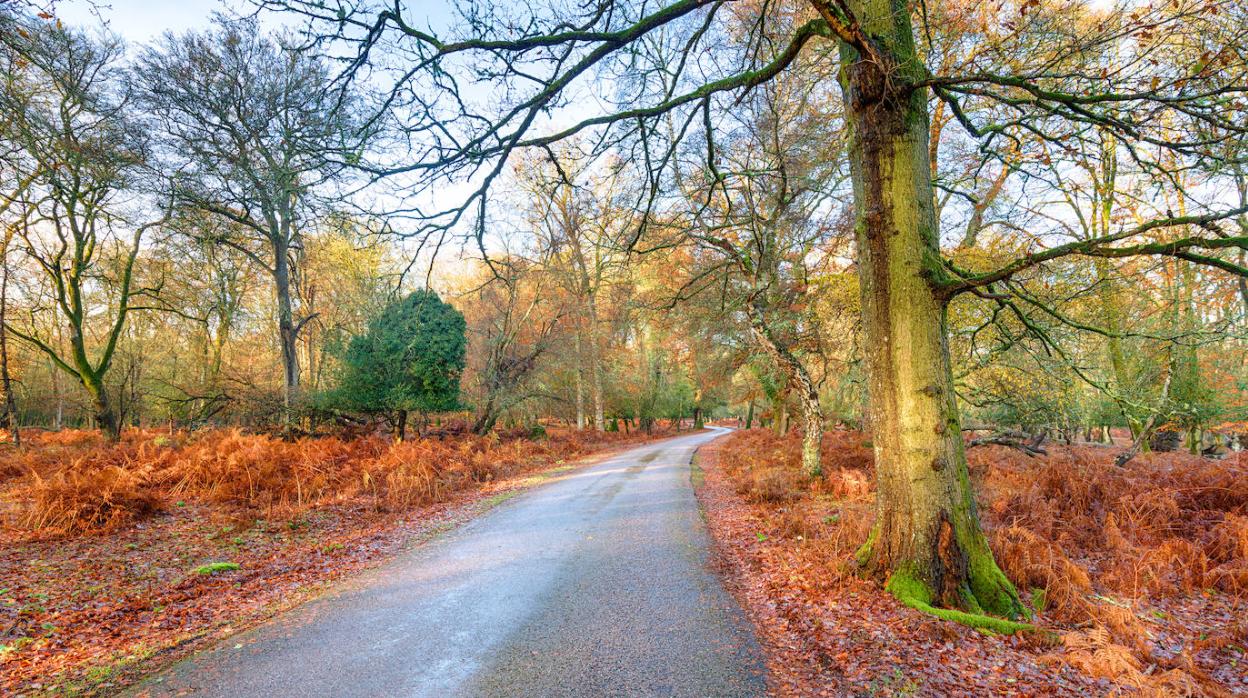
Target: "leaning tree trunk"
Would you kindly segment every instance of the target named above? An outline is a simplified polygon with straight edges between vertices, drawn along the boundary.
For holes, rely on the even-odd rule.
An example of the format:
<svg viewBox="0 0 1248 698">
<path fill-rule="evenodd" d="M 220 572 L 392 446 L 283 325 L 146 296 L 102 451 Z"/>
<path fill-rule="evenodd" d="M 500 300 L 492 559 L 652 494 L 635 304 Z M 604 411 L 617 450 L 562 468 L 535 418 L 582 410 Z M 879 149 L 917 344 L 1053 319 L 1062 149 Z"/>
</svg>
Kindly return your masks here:
<svg viewBox="0 0 1248 698">
<path fill-rule="evenodd" d="M 851 159 L 857 217 L 856 230 L 872 435 L 877 474 L 877 519 L 857 557 L 867 571 L 887 580 L 887 588 L 909 606 L 946 618 L 974 625 L 1010 630 L 1018 625 L 982 616 L 984 612 L 1015 618 L 1026 612 L 1015 589 L 996 564 L 980 525 L 963 449 L 953 387 L 947 336 L 945 301 L 938 290 L 941 272 L 929 155 L 929 123 L 924 90 L 907 88 L 906 82 L 923 78 L 910 27 L 904 21 L 909 8 L 899 0 L 858 0 L 853 9 L 891 66 L 860 59 L 854 50 L 845 47 L 844 89 L 851 125 Z"/>
<path fill-rule="evenodd" d="M 500 415 L 501 411 L 498 406 L 498 402 L 492 393 L 487 398 L 479 413 L 472 427 L 472 432 L 479 436 L 484 436 L 490 432 L 494 427 Z"/>
<path fill-rule="evenodd" d="M 766 323 L 761 306 L 751 304 L 749 311 L 752 332 L 756 340 L 780 370 L 784 373 L 792 387 L 796 388 L 803 412 L 803 436 L 802 461 L 804 470 L 812 477 L 818 477 L 822 475 L 820 450 L 823 432 L 823 417 L 816 384 L 800 360 L 773 335 Z"/>
</svg>

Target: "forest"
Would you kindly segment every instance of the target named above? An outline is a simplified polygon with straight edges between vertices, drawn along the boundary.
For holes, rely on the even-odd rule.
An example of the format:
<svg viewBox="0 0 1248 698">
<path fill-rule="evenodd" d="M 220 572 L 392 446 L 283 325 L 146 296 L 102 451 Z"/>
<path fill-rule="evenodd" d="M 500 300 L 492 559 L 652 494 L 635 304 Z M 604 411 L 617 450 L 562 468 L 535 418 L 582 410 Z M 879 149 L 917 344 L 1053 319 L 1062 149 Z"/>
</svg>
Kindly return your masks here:
<svg viewBox="0 0 1248 698">
<path fill-rule="evenodd" d="M 622 681 L 568 695 L 1248 695 L 1248 28 L 1248 4 L 1233 0 L 623 0 L 412 3 L 365 0 L 195 0 L 188 26 L 135 35 L 143 2 L 0 0 L 0 695 L 112 695 L 185 666 L 183 659 L 235 646 L 348 581 L 386 574 L 414 547 L 441 550 L 450 529 L 522 513 L 526 503 L 618 460 L 644 481 L 679 466 L 675 498 L 696 508 L 694 535 L 758 647 L 766 689 L 698 689 L 692 668 L 668 692 Z M 473 687 L 407 692 L 416 695 L 496 695 Z"/>
</svg>

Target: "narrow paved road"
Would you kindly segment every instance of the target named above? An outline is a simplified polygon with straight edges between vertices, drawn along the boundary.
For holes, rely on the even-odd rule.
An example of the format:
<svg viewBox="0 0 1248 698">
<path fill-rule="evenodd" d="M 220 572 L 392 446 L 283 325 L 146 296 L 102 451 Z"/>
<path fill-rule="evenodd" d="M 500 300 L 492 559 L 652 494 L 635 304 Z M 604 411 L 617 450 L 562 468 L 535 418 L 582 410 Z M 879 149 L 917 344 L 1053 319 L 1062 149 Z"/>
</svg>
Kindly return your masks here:
<svg viewBox="0 0 1248 698">
<path fill-rule="evenodd" d="M 180 664 L 140 688 L 139 694 L 233 696 L 686 696 L 758 696 L 764 694 L 763 661 L 746 619 L 707 566 L 708 540 L 690 484 L 690 461 L 695 449 L 723 432 L 713 430 L 638 447 L 529 491 L 330 595 Z"/>
</svg>

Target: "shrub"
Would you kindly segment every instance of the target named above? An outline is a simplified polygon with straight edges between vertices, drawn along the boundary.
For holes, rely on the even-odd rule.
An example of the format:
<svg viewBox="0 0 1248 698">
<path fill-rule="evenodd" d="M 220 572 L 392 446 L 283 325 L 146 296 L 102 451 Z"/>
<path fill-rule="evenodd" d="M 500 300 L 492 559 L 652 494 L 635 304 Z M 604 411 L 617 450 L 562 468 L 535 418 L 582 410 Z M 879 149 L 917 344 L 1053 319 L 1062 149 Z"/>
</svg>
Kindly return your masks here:
<svg viewBox="0 0 1248 698">
<path fill-rule="evenodd" d="M 160 497 L 143 487 L 140 476 L 119 466 L 108 465 L 100 468 L 72 467 L 45 477 L 33 472 L 24 492 L 25 504 L 17 524 L 26 529 L 37 530 L 41 529 L 70 534 L 112 529 L 158 510 Z"/>
<path fill-rule="evenodd" d="M 749 479 L 745 480 L 743 493 L 751 502 L 774 503 L 786 502 L 798 496 L 798 477 L 792 470 L 781 467 L 772 467 L 752 471 Z"/>
</svg>

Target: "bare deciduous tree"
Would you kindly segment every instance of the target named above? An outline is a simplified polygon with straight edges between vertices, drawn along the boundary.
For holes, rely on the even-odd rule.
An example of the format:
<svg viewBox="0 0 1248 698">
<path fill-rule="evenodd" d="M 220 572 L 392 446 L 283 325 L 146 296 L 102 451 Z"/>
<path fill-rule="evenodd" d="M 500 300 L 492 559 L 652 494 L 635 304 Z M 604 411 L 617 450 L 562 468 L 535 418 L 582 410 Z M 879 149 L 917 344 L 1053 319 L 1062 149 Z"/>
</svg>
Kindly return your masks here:
<svg viewBox="0 0 1248 698">
<path fill-rule="evenodd" d="M 21 53 L 30 66 L 27 84 L 8 83 L 0 98 L 6 129 L 4 137 L 20 149 L 19 169 L 30 179 L 18 202 L 24 208 L 18 229 L 24 253 L 43 274 L 51 300 L 68 329 L 68 350 L 40 334 L 35 321 L 24 326 L 5 319 L 9 331 L 46 354 L 53 364 L 79 381 L 91 399 L 100 428 L 114 441 L 120 437 L 120 424 L 105 384 L 135 296 L 134 270 L 144 233 L 162 221 L 136 222 L 132 192 L 147 157 L 147 142 L 137 123 L 129 115 L 132 104 L 121 75 L 122 43 L 110 37 L 93 38 L 52 24 L 26 23 L 6 41 L 6 46 Z M 102 335 L 92 336 L 101 315 L 107 318 Z"/>
<path fill-rule="evenodd" d="M 331 88 L 331 73 L 321 58 L 285 46 L 265 34 L 254 20 L 219 20 L 211 31 L 165 37 L 161 44 L 144 52 L 137 67 L 143 83 L 142 102 L 156 122 L 163 144 L 161 155 L 172 173 L 172 192 L 178 204 L 224 218 L 234 225 L 212 227 L 202 232 L 216 243 L 236 248 L 271 277 L 276 298 L 278 331 L 283 367 L 285 405 L 289 411 L 297 397 L 300 380 L 297 351 L 299 332 L 312 316 L 297 313 L 292 292 L 301 237 L 321 193 L 340 184 L 348 163 L 358 159 L 365 139 L 365 128 L 355 120 L 354 101 Z M 224 229 L 238 234 L 217 235 Z"/>
</svg>

